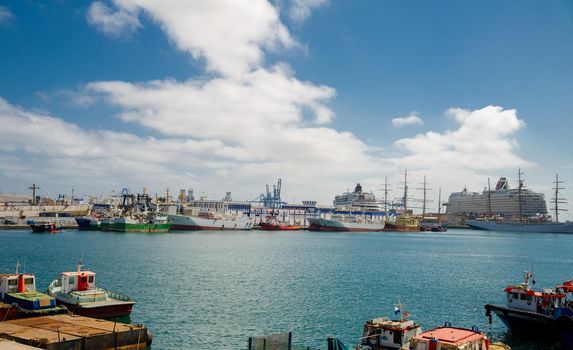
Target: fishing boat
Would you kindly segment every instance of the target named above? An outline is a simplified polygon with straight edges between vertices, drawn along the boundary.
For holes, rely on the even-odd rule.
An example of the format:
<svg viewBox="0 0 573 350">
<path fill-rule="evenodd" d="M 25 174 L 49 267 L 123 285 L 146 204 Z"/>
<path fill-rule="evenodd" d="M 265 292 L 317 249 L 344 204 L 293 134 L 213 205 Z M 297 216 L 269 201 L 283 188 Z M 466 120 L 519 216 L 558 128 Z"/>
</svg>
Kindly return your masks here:
<svg viewBox="0 0 573 350">
<path fill-rule="evenodd" d="M 250 217 L 246 216 L 231 216 L 219 215 L 209 212 L 199 212 L 198 215 L 169 215 L 168 217 L 171 224 L 171 230 L 251 230 L 253 225 Z"/>
<path fill-rule="evenodd" d="M 505 288 L 506 300 L 506 307 L 487 304 L 485 305 L 486 313 L 492 323 L 492 313 L 497 315 L 506 326 L 512 333 L 530 336 L 541 335 L 547 340 L 552 339 L 557 339 L 558 336 L 554 319 L 553 314 L 556 308 L 563 303 L 566 296 L 562 293 L 553 289 L 546 289 L 542 291 L 537 291 L 533 289 L 534 280 L 532 272 L 524 271 L 524 282 L 516 285 L 509 285 Z"/>
<path fill-rule="evenodd" d="M 63 305 L 73 313 L 84 316 L 98 318 L 113 318 L 127 316 L 131 313 L 135 301 L 126 296 L 96 287 L 95 280 L 95 273 L 91 271 L 81 271 L 82 264 L 78 263 L 76 271 L 61 273 L 60 278 L 52 281 L 48 289 L 48 293 L 53 296 L 58 304 Z"/>
<path fill-rule="evenodd" d="M 261 230 L 268 231 L 292 231 L 303 230 L 307 228 L 306 226 L 298 225 L 294 225 L 275 223 L 266 222 L 262 222 L 258 224 L 258 228 Z"/>
<path fill-rule="evenodd" d="M 154 233 L 163 233 L 168 232 L 171 226 L 167 216 L 161 213 L 151 212 L 138 212 L 134 214 L 117 217 L 112 217 L 103 219 L 100 226 L 102 231 L 127 232 Z"/>
<path fill-rule="evenodd" d="M 371 232 L 382 231 L 385 225 L 385 221 L 379 221 L 339 215 L 332 215 L 331 219 L 323 218 L 312 218 L 308 219 L 309 224 L 308 231 L 328 231 L 351 232 Z"/>
<path fill-rule="evenodd" d="M 15 273 L 9 274 L 0 274 L 0 300 L 5 305 L 7 304 L 16 307 L 18 317 L 34 316 L 36 315 L 60 313 L 64 310 L 57 307 L 55 299 L 48 295 L 36 291 L 35 276 L 31 274 L 18 273 L 18 266 Z M 0 313 L 7 317 L 14 314 L 10 307 L 6 308 L 5 306 L 0 305 Z"/>
<path fill-rule="evenodd" d="M 401 318 L 397 320 L 392 320 L 385 317 L 381 317 L 366 322 L 364 326 L 363 336 L 360 339 L 362 346 L 367 346 L 373 349 L 399 350 L 400 349 L 409 348 L 410 340 L 414 337 L 422 333 L 420 325 L 411 320 Z"/>
<path fill-rule="evenodd" d="M 510 349 L 507 345 L 500 343 L 491 344 L 489 339 L 484 333 L 479 331 L 476 326 L 470 329 L 457 327 L 452 327 L 450 323 L 446 323 L 444 326 L 435 328 L 417 335 L 411 339 L 409 349 L 416 350 L 454 350 L 481 349 L 485 350 L 502 349 Z"/>
<path fill-rule="evenodd" d="M 62 228 L 57 226 L 54 222 L 39 222 L 30 224 L 33 233 L 48 233 L 61 232 Z"/>
</svg>

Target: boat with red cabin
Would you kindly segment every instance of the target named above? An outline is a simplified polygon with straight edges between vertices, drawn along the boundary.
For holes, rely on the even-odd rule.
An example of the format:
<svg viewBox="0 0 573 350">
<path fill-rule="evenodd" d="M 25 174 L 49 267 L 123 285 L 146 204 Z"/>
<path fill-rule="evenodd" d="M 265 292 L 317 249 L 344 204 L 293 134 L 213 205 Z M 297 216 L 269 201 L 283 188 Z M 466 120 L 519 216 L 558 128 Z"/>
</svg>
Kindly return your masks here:
<svg viewBox="0 0 573 350">
<path fill-rule="evenodd" d="M 126 296 L 96 287 L 95 282 L 95 273 L 91 271 L 81 271 L 82 264 L 78 263 L 76 271 L 70 272 L 63 272 L 59 279 L 52 281 L 48 289 L 48 293 L 55 298 L 57 303 L 65 306 L 72 312 L 79 315 L 96 318 L 113 318 L 126 316 L 130 315 L 135 301 Z"/>
<path fill-rule="evenodd" d="M 484 333 L 479 331 L 476 327 L 469 329 L 466 328 L 452 327 L 450 323 L 446 323 L 444 326 L 435 328 L 417 335 L 411 339 L 409 349 L 414 350 L 482 350 L 505 349 L 511 349 L 503 343 L 496 343 L 490 344 L 490 340 Z"/>
<path fill-rule="evenodd" d="M 485 305 L 486 313 L 492 323 L 492 313 L 497 315 L 512 333 L 529 336 L 539 334 L 543 334 L 545 339 L 553 338 L 557 339 L 558 335 L 553 315 L 554 311 L 560 306 L 567 295 L 555 289 L 546 289 L 539 291 L 533 289 L 534 280 L 532 272 L 524 271 L 524 282 L 520 284 L 507 286 L 504 290 L 506 297 L 506 307 L 489 304 Z"/>
</svg>

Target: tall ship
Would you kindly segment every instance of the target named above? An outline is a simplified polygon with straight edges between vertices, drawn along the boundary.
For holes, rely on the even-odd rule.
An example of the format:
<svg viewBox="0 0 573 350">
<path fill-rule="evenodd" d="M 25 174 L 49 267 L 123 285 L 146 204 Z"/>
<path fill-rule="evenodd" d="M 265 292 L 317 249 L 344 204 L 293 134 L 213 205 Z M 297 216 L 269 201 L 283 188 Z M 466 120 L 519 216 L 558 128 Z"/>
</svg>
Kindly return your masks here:
<svg viewBox="0 0 573 350">
<path fill-rule="evenodd" d="M 531 215 L 531 211 L 524 209 L 530 207 L 532 203 L 530 195 L 531 191 L 524 189 L 521 177 L 522 172 L 519 172 L 519 185 L 516 193 L 517 203 L 517 214 L 511 217 L 489 216 L 485 218 L 466 220 L 466 224 L 471 228 L 476 229 L 507 232 L 525 232 L 548 233 L 573 233 L 573 222 L 559 222 L 559 212 L 567 209 L 560 208 L 560 204 L 566 203 L 565 199 L 559 196 L 559 190 L 564 188 L 560 186 L 563 182 L 559 180 L 558 174 L 556 177 L 554 191 L 554 197 L 551 201 L 555 213 L 554 220 L 548 215 L 546 208 L 544 214 L 537 214 Z M 545 203 L 543 200 L 543 206 L 545 209 Z"/>
<path fill-rule="evenodd" d="M 524 188 L 521 180 L 516 188 L 511 188 L 508 179 L 501 176 L 493 190 L 487 187 L 481 192 L 470 192 L 465 188 L 460 192 L 455 192 L 450 195 L 446 207 L 446 214 L 457 215 L 464 215 L 468 217 L 483 216 L 498 216 L 508 218 L 516 218 L 520 216 L 531 217 L 548 214 L 547 207 L 544 195 Z"/>
<path fill-rule="evenodd" d="M 372 193 L 366 193 L 362 191 L 362 186 L 358 182 L 353 192 L 346 192 L 340 195 L 336 195 L 333 203 L 334 207 L 338 210 L 345 210 L 368 211 L 380 211 L 383 209 L 383 205 L 382 201 L 378 200 Z"/>
</svg>

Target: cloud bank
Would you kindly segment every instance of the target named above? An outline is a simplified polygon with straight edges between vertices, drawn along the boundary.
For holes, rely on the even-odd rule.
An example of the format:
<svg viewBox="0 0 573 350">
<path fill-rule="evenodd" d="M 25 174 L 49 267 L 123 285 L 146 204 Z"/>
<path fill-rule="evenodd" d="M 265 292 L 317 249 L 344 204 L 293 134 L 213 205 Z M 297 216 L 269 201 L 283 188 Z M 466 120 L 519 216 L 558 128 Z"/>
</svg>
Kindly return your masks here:
<svg viewBox="0 0 573 350">
<path fill-rule="evenodd" d="M 119 110 L 118 117 L 121 121 L 145 127 L 155 138 L 103 129 L 88 130 L 59 118 L 26 110 L 0 98 L 0 174 L 11 183 L 26 181 L 45 181 L 47 186 L 67 186 L 71 183 L 93 192 L 130 185 L 136 190 L 144 186 L 160 191 L 167 187 L 178 189 L 191 187 L 222 196 L 225 190 L 238 191 L 238 198 L 253 199 L 263 190 L 263 185 L 282 177 L 285 181 L 285 191 L 299 199 L 316 199 L 327 205 L 335 195 L 361 181 L 365 189 L 378 189 L 384 175 L 399 174 L 406 166 L 414 176 L 427 175 L 448 183 L 451 190 L 457 190 L 470 180 L 482 181 L 487 171 L 530 164 L 515 154 L 518 147 L 515 135 L 524 125 L 515 112 L 495 105 L 476 110 L 451 109 L 446 113 L 456 128 L 440 132 L 432 131 L 396 141 L 382 152 L 349 132 L 339 131 L 330 126 L 335 116 L 328 103 L 337 95 L 332 87 L 297 79 L 296 75 L 285 62 L 266 62 L 265 53 L 297 47 L 298 43 L 280 20 L 279 10 L 265 0 L 237 0 L 186 1 L 116 0 L 111 7 L 102 2 L 93 2 L 87 13 L 88 21 L 104 33 L 116 37 L 132 33 L 142 26 L 139 18 L 144 15 L 159 25 L 177 49 L 187 52 L 191 58 L 202 61 L 209 77 L 194 77 L 183 81 L 166 79 L 146 82 L 104 81 L 90 82 L 71 95 L 74 101 L 87 101 L 82 108 L 90 108 L 99 100 Z M 391 121 L 397 126 L 421 124 L 421 117 L 412 115 Z M 326 2 L 322 1 L 293 1 L 304 13 Z"/>
</svg>

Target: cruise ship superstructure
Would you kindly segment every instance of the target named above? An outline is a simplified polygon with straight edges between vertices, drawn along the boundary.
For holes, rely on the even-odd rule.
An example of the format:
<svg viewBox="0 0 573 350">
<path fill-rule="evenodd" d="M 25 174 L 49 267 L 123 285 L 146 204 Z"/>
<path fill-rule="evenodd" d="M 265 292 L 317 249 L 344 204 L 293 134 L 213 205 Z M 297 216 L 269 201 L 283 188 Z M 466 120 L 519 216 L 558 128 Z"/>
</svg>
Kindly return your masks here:
<svg viewBox="0 0 573 350">
<path fill-rule="evenodd" d="M 353 192 L 346 192 L 340 195 L 336 195 L 333 203 L 335 208 L 338 210 L 350 210 L 373 211 L 379 211 L 383 210 L 383 205 L 382 201 L 376 199 L 373 193 L 366 193 L 362 192 L 362 186 L 358 183 L 355 188 Z"/>
<path fill-rule="evenodd" d="M 493 190 L 486 189 L 482 192 L 470 192 L 465 189 L 460 192 L 455 192 L 451 194 L 446 205 L 446 214 L 451 214 L 455 215 L 464 214 L 469 217 L 485 215 L 492 216 L 501 216 L 507 218 L 532 217 L 542 215 L 547 215 L 547 207 L 544 195 L 525 188 L 510 188 L 509 183 L 506 177 L 501 177 Z"/>
</svg>

